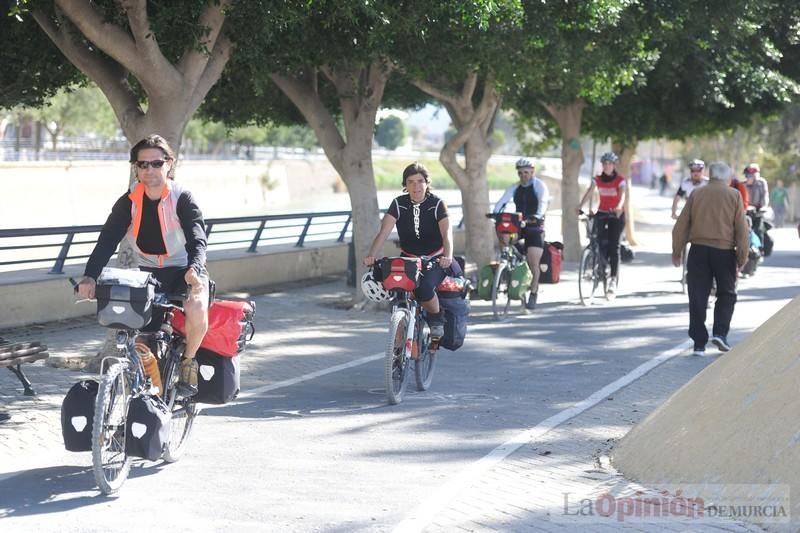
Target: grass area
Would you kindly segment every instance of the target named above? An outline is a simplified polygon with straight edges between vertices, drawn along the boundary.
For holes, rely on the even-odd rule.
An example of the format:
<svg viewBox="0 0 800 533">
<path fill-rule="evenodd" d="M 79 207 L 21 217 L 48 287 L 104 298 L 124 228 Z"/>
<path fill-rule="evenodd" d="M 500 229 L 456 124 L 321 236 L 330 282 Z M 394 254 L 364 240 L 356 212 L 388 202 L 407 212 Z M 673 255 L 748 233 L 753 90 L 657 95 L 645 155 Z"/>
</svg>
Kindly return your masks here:
<svg viewBox="0 0 800 533">
<path fill-rule="evenodd" d="M 373 159 L 373 163 L 376 185 L 378 190 L 400 190 L 402 186 L 402 173 L 405 167 L 412 162 L 400 159 Z M 490 189 L 504 189 L 517 182 L 516 172 L 513 163 L 501 164 L 494 164 L 490 162 L 487 168 L 488 180 Z M 423 159 L 418 161 L 429 170 L 432 184 L 434 189 L 458 189 L 455 183 L 438 160 L 432 159 Z"/>
</svg>

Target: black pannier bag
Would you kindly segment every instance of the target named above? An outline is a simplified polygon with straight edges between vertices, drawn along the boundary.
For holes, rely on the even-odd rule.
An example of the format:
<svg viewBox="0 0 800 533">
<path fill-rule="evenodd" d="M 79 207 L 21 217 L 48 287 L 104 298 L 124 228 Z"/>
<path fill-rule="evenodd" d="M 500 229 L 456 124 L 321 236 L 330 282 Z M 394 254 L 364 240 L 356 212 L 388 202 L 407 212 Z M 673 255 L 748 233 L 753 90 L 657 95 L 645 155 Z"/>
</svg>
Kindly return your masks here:
<svg viewBox="0 0 800 533">
<path fill-rule="evenodd" d="M 61 410 L 61 426 L 65 449 L 72 452 L 91 451 L 92 447 L 92 433 L 95 404 L 98 388 L 98 382 L 94 380 L 85 380 L 74 384 L 67 393 L 62 403 Z"/>
<path fill-rule="evenodd" d="M 623 264 L 629 264 L 633 262 L 635 258 L 635 254 L 632 248 L 630 248 L 626 243 L 620 243 L 620 259 Z"/>
<path fill-rule="evenodd" d="M 141 271 L 112 268 L 104 268 L 97 281 L 96 292 L 98 321 L 101 325 L 114 328 L 122 328 L 141 329 L 151 321 L 155 287 L 157 283 L 150 273 Z"/>
<path fill-rule="evenodd" d="M 198 365 L 198 392 L 194 399 L 198 402 L 210 404 L 225 404 L 235 399 L 240 391 L 240 361 L 239 356 L 225 357 L 201 347 L 198 351 L 196 357 Z"/>
<path fill-rule="evenodd" d="M 445 321 L 444 330 L 444 334 L 439 343 L 440 347 L 453 351 L 455 351 L 463 345 L 467 330 L 467 326 L 470 309 L 470 303 L 468 299 L 464 298 L 440 298 L 439 301 L 441 310 L 444 314 Z"/>
<path fill-rule="evenodd" d="M 130 401 L 126 423 L 125 453 L 130 456 L 143 458 L 152 461 L 158 460 L 161 456 L 170 436 L 171 414 L 166 404 L 157 396 L 145 394 L 135 397 Z"/>
</svg>

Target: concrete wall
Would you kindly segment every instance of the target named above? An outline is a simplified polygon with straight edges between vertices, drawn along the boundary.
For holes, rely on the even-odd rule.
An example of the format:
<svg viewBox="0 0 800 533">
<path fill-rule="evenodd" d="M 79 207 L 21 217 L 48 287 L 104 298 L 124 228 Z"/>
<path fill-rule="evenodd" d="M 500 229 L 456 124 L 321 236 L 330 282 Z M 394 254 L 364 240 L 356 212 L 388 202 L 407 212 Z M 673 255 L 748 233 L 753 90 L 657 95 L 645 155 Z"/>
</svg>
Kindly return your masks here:
<svg viewBox="0 0 800 533">
<path fill-rule="evenodd" d="M 265 251 L 254 254 L 243 252 L 209 252 L 208 268 L 218 287 L 218 292 L 247 291 L 272 286 L 279 286 L 284 283 L 345 273 L 347 269 L 348 245 L 343 243 L 329 243 L 306 248 L 282 247 L 265 248 Z M 0 329 L 60 320 L 93 314 L 95 310 L 94 304 L 84 303 L 76 304 L 68 278 L 81 279 L 83 266 L 65 268 L 65 275 L 50 275 L 44 270 L 4 275 L 0 288 Z M 456 230 L 454 234 L 454 248 L 458 254 L 464 251 L 464 232 Z M 390 238 L 384 246 L 383 254 L 387 256 L 399 255 L 399 251 Z"/>
<path fill-rule="evenodd" d="M 800 446 L 800 330 L 797 326 L 800 304 L 799 296 L 770 318 L 743 341 L 697 375 L 629 433 L 615 448 L 613 458 L 614 465 L 628 478 L 658 489 L 683 488 L 684 497 L 702 496 L 708 502 L 734 502 L 738 505 L 768 505 L 771 499 L 790 506 L 790 520 L 782 524 L 763 524 L 775 531 L 800 531 Z M 753 515 L 743 515 L 747 519 L 762 524 L 762 519 Z M 789 502 L 780 502 L 779 498 L 791 494 Z"/>
</svg>

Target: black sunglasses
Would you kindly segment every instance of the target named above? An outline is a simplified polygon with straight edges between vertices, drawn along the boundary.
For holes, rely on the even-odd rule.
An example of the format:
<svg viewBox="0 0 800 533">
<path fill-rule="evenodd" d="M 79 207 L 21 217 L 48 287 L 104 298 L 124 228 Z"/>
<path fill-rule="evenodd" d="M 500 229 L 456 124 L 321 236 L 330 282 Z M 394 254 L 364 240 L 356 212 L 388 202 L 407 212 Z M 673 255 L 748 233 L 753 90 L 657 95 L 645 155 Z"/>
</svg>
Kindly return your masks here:
<svg viewBox="0 0 800 533">
<path fill-rule="evenodd" d="M 135 161 L 134 164 L 140 169 L 145 169 L 151 167 L 155 169 L 159 169 L 163 167 L 163 165 L 168 161 L 164 160 L 154 160 L 150 161 Z"/>
</svg>

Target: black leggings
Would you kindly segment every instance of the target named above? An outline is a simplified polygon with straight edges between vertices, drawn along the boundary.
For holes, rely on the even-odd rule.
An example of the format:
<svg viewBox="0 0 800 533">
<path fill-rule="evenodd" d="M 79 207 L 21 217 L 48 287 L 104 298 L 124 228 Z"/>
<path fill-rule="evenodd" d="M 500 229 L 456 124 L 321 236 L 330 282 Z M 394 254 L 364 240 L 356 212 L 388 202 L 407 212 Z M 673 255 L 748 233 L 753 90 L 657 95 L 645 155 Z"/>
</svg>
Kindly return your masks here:
<svg viewBox="0 0 800 533">
<path fill-rule="evenodd" d="M 620 257 L 619 247 L 621 235 L 624 228 L 625 220 L 624 214 L 621 214 L 618 218 L 607 213 L 599 212 L 595 215 L 593 230 L 597 237 L 601 252 L 605 251 L 607 257 L 610 265 L 611 276 L 618 277 L 618 272 Z"/>
<path fill-rule="evenodd" d="M 434 298 L 436 286 L 443 281 L 447 274 L 443 268 L 438 265 L 433 265 L 430 269 L 425 271 L 420 278 L 417 288 L 414 293 L 418 301 L 422 302 L 426 302 Z"/>
</svg>

